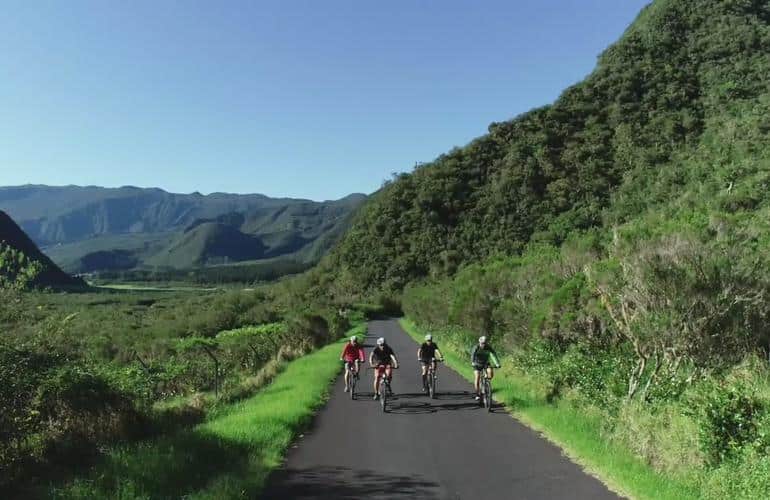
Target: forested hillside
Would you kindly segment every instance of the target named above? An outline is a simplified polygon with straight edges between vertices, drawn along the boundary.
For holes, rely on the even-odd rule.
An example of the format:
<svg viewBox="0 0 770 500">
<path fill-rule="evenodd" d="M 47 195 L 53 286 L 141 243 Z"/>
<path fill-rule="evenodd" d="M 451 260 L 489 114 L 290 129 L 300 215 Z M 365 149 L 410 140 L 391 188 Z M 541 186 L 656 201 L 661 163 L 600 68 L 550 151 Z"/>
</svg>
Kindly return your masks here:
<svg viewBox="0 0 770 500">
<path fill-rule="evenodd" d="M 594 71 L 582 82 L 566 90 L 553 104 L 491 126 L 486 135 L 395 178 L 371 198 L 340 245 L 305 282 L 311 293 L 328 293 L 341 303 L 369 295 L 398 298 L 408 316 L 464 357 L 478 335 L 488 334 L 520 378 L 538 389 L 543 401 L 565 401 L 585 415 L 600 415 L 602 439 L 625 447 L 658 470 L 690 482 L 706 498 L 757 498 L 770 496 L 770 372 L 767 365 L 770 343 L 770 116 L 770 3 L 763 0 L 657 0 L 643 10 L 619 41 L 603 52 Z"/>
<path fill-rule="evenodd" d="M 33 286 L 74 286 L 85 285 L 81 280 L 73 278 L 62 271 L 47 257 L 43 255 L 32 241 L 14 222 L 8 215 L 0 210 L 0 284 L 17 284 L 22 287 Z"/>
<path fill-rule="evenodd" d="M 336 201 L 318 202 L 288 198 L 276 199 L 257 194 L 241 195 L 214 193 L 209 195 L 169 193 L 159 189 L 80 187 L 21 186 L 17 187 L 0 187 L 0 209 L 5 210 L 55 262 L 70 272 L 83 273 L 141 268 L 167 270 L 206 266 L 283 256 L 304 262 L 315 262 L 348 226 L 350 216 L 366 198 L 362 195 L 352 195 Z M 209 224 L 202 231 L 199 226 Z"/>
<path fill-rule="evenodd" d="M 516 254 L 531 240 L 559 245 L 577 230 L 618 225 L 659 202 L 668 203 L 697 183 L 711 181 L 715 188 L 730 191 L 735 209 L 742 208 L 752 188 L 750 170 L 761 171 L 759 164 L 739 165 L 743 148 L 754 148 L 753 155 L 759 154 L 768 131 L 768 12 L 767 2 L 710 0 L 681 2 L 661 0 L 646 8 L 621 39 L 602 54 L 594 72 L 584 81 L 566 90 L 553 105 L 533 110 L 510 121 L 490 124 L 489 133 L 397 178 L 374 197 L 335 254 L 338 267 L 349 270 L 353 281 L 366 287 L 400 287 L 417 277 L 452 274 L 459 266 L 498 254 Z"/>
</svg>

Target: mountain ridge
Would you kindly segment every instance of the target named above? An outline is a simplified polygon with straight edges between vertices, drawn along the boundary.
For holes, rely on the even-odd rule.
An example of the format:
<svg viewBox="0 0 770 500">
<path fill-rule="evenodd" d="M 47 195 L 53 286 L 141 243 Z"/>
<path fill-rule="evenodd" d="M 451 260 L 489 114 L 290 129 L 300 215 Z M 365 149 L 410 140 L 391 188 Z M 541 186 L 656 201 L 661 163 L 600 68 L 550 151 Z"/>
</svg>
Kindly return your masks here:
<svg viewBox="0 0 770 500">
<path fill-rule="evenodd" d="M 303 244 L 290 246 L 288 252 L 269 248 L 266 254 L 272 256 L 285 256 L 304 261 L 318 258 L 317 248 L 329 248 L 324 234 L 341 234 L 340 225 L 348 224 L 348 214 L 356 210 L 366 199 L 365 195 L 354 193 L 338 200 L 322 202 L 289 198 L 273 198 L 260 194 L 212 193 L 208 195 L 169 193 L 159 188 L 75 186 L 24 185 L 0 187 L 0 209 L 7 211 L 44 251 L 60 265 L 71 272 L 91 272 L 95 263 L 120 263 L 121 268 L 133 261 L 138 269 L 149 266 L 180 269 L 192 262 L 207 262 L 220 259 L 231 262 L 242 260 L 236 244 L 216 258 L 205 254 L 208 245 L 196 245 L 201 254 L 196 256 L 193 248 L 180 251 L 186 257 L 180 261 L 168 257 L 179 253 L 170 252 L 169 245 L 179 244 L 176 235 L 196 224 L 228 216 L 238 218 L 242 223 L 236 229 L 246 235 L 275 241 L 274 235 L 291 233 L 295 242 Z M 319 239 L 326 242 L 314 247 L 314 242 Z M 110 266 L 106 270 L 118 269 Z"/>
</svg>

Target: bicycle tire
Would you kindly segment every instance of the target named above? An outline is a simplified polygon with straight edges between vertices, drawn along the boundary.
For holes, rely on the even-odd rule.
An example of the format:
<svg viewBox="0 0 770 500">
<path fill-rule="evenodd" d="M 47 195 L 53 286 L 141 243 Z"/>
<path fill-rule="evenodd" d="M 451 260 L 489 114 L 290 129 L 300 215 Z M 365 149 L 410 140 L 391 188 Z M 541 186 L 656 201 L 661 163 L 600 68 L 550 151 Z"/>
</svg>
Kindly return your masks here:
<svg viewBox="0 0 770 500">
<path fill-rule="evenodd" d="M 491 412 L 491 404 L 492 400 L 491 395 L 491 384 L 489 379 L 485 378 L 484 387 L 484 404 L 488 412 Z"/>
<path fill-rule="evenodd" d="M 431 399 L 435 399 L 436 395 L 436 379 L 435 372 L 431 372 L 428 382 L 429 388 L 429 395 Z"/>
<path fill-rule="evenodd" d="M 387 400 L 388 394 L 387 387 L 383 387 L 386 383 L 383 381 L 380 386 L 380 397 L 381 407 L 384 414 L 387 410 Z"/>
<path fill-rule="evenodd" d="M 357 378 L 356 374 L 352 373 L 351 373 L 349 378 L 350 382 L 350 394 L 351 400 L 355 400 L 355 390 L 357 382 Z"/>
</svg>

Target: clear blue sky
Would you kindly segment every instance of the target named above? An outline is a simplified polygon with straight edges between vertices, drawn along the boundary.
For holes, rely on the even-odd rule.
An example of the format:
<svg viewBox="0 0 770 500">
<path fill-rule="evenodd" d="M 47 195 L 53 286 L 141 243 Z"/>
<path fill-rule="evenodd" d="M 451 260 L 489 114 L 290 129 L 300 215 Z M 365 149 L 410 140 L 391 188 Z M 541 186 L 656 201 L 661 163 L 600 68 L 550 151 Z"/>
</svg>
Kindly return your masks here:
<svg viewBox="0 0 770 500">
<path fill-rule="evenodd" d="M 598 54 L 621 35 L 647 0 L 431 1 L 426 0 L 188 1 L 11 1 L 4 1 L 0 18 L 0 186 L 29 183 L 157 186 L 173 192 L 260 192 L 268 195 L 331 199 L 353 192 L 373 192 L 391 172 L 412 170 L 413 166 L 485 133 L 490 122 L 508 119 L 535 106 L 552 102 L 565 87 L 578 81 L 593 69 Z"/>
</svg>

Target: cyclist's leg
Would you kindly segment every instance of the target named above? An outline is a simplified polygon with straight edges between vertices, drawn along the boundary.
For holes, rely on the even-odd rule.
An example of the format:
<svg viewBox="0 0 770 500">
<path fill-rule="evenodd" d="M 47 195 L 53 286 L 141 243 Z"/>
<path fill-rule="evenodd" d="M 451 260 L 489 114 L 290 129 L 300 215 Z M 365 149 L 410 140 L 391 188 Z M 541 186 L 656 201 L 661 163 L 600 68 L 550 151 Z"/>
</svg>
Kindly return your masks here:
<svg viewBox="0 0 770 500">
<path fill-rule="evenodd" d="M 380 366 L 376 366 L 374 370 L 374 379 L 373 386 L 375 399 L 379 391 L 379 385 L 381 373 Z"/>
<path fill-rule="evenodd" d="M 487 367 L 487 375 L 490 380 L 494 377 L 494 371 L 492 366 L 491 365 Z"/>
<path fill-rule="evenodd" d="M 423 391 L 425 388 L 427 375 L 428 373 L 428 364 L 422 360 L 420 361 L 421 365 L 421 369 L 422 385 Z"/>
<path fill-rule="evenodd" d="M 384 367 L 385 375 L 388 379 L 389 381 L 392 380 L 392 365 L 389 364 Z"/>
<path fill-rule="evenodd" d="M 475 391 L 477 396 L 478 395 L 480 394 L 480 382 L 481 370 L 480 370 L 475 367 L 474 368 L 474 385 Z"/>
<path fill-rule="evenodd" d="M 345 362 L 344 365 L 344 381 L 346 391 L 348 387 L 350 383 L 349 378 L 349 362 Z"/>
</svg>

